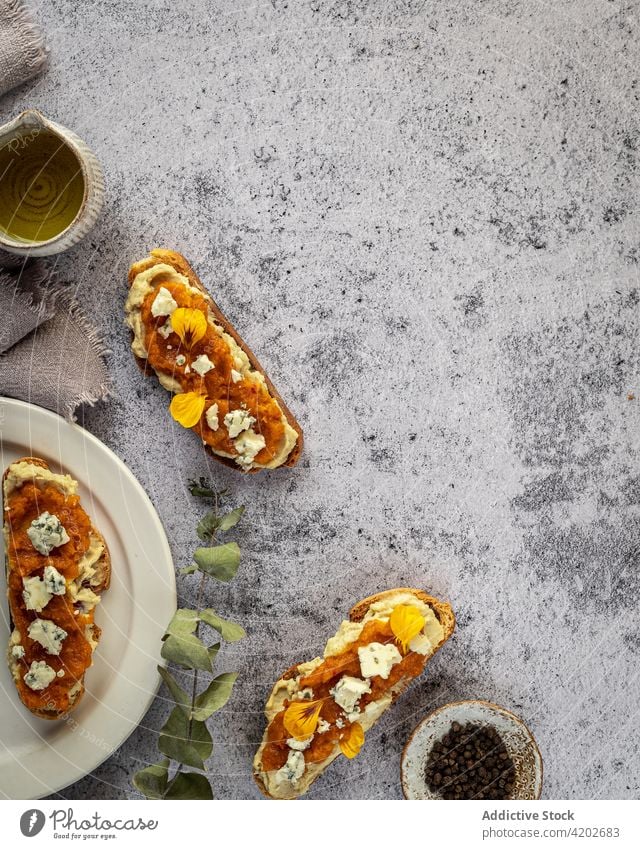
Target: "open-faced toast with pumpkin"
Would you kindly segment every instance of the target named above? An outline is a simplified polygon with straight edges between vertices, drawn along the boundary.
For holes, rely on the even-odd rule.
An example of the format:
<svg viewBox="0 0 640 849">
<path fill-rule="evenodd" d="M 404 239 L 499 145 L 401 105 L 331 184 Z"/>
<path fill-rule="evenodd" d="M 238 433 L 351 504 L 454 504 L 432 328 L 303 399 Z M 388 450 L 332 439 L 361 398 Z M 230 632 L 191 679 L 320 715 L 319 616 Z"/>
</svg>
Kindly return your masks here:
<svg viewBox="0 0 640 849">
<path fill-rule="evenodd" d="M 451 606 L 417 589 L 397 588 L 366 598 L 353 607 L 348 620 L 342 622 L 335 636 L 328 640 L 322 657 L 298 664 L 284 673 L 274 686 L 265 708 L 267 727 L 254 760 L 254 777 L 262 792 L 271 798 L 290 799 L 301 796 L 338 756 L 355 757 L 364 743 L 367 732 L 415 678 L 421 674 L 427 662 L 452 634 L 456 622 Z"/>
<path fill-rule="evenodd" d="M 110 556 L 104 539 L 80 504 L 77 482 L 69 475 L 52 472 L 45 461 L 38 458 L 24 458 L 10 464 L 3 476 L 3 529 L 6 553 L 6 572 L 11 631 L 8 649 L 8 662 L 20 699 L 32 713 L 43 719 L 58 719 L 76 707 L 85 690 L 85 673 L 92 663 L 93 653 L 100 637 L 100 630 L 94 621 L 94 612 L 102 591 L 108 588 L 111 570 Z"/>
<path fill-rule="evenodd" d="M 303 439 L 302 430 L 252 352 L 220 310 L 184 257 L 170 250 L 153 249 L 148 257 L 132 265 L 129 274 L 129 291 L 126 303 L 126 322 L 133 334 L 132 350 L 143 370 L 155 372 L 161 384 L 174 395 L 170 405 L 171 414 L 182 426 L 195 430 L 214 457 L 225 464 L 246 472 L 294 465 L 300 456 Z"/>
</svg>

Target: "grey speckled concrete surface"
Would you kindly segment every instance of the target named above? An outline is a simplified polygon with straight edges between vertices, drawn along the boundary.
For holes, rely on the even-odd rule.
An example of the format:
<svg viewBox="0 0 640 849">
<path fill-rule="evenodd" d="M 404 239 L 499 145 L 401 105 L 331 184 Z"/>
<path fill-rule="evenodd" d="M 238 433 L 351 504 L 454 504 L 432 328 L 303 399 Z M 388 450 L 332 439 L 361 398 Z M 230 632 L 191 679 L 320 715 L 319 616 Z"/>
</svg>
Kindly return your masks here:
<svg viewBox="0 0 640 849">
<path fill-rule="evenodd" d="M 294 661 L 316 655 L 352 602 L 385 586 L 418 585 L 452 601 L 460 628 L 423 677 L 376 727 L 357 761 L 335 763 L 310 797 L 399 797 L 399 756 L 411 728 L 427 711 L 449 700 L 480 696 L 512 708 L 529 722 L 544 755 L 546 797 L 638 797 L 638 538 L 640 534 L 640 387 L 638 383 L 638 196 L 640 11 L 636 2 L 581 0 L 559 4 L 510 0 L 360 0 L 165 2 L 42 0 L 34 5 L 50 39 L 49 73 L 1 101 L 4 118 L 30 104 L 77 131 L 93 145 L 104 164 L 108 183 L 107 212 L 88 241 L 58 262 L 113 347 L 114 401 L 85 413 L 84 424 L 126 460 L 154 500 L 181 565 L 194 544 L 195 507 L 183 488 L 187 474 L 209 473 L 250 508 L 240 536 L 246 555 L 240 578 L 230 587 L 212 587 L 209 601 L 248 625 L 251 639 L 224 653 L 224 664 L 242 673 L 234 698 L 215 723 L 214 785 L 220 797 L 259 798 L 250 776 L 251 758 L 263 728 L 262 705 L 273 680 Z M 192 260 L 223 308 L 257 352 L 306 430 L 305 457 L 297 469 L 244 479 L 206 459 L 196 438 L 168 420 L 166 392 L 140 375 L 131 358 L 122 318 L 127 265 L 155 245 L 175 247 Z M 142 726 L 103 766 L 62 794 L 69 797 L 131 797 L 130 773 L 156 755 L 155 738 L 167 709 L 157 700 Z M 194 579 L 182 578 L 178 590 L 189 599 Z"/>
</svg>

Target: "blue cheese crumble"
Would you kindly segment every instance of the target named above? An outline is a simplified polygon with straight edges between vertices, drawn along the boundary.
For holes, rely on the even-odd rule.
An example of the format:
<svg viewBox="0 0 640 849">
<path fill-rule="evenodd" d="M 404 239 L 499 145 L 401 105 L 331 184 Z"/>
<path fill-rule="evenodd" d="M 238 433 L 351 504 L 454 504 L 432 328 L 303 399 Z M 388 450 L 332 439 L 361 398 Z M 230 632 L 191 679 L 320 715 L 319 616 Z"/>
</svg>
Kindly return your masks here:
<svg viewBox="0 0 640 849">
<path fill-rule="evenodd" d="M 265 437 L 261 434 L 256 434 L 251 428 L 245 431 L 233 442 L 238 454 L 234 461 L 243 468 L 250 468 L 256 456 L 266 445 Z"/>
<path fill-rule="evenodd" d="M 30 526 L 27 530 L 27 534 L 35 549 L 42 555 L 49 555 L 52 549 L 63 545 L 71 541 L 59 518 L 46 511 L 32 521 Z"/>
<path fill-rule="evenodd" d="M 43 577 L 45 590 L 52 595 L 64 595 L 66 591 L 66 584 L 63 576 L 54 566 L 46 565 Z"/>
<path fill-rule="evenodd" d="M 299 691 L 297 695 L 297 700 L 313 700 L 313 690 L 308 687 Z"/>
<path fill-rule="evenodd" d="M 43 580 L 37 577 L 23 577 L 23 591 L 22 595 L 24 600 L 26 609 L 41 612 L 47 605 L 51 599 L 52 595 L 47 589 Z"/>
<path fill-rule="evenodd" d="M 289 748 L 293 750 L 302 752 L 306 750 L 311 744 L 314 738 L 313 734 L 303 740 L 297 740 L 294 738 L 288 738 L 286 742 Z"/>
<path fill-rule="evenodd" d="M 275 777 L 276 785 L 284 783 L 289 783 L 295 786 L 305 770 L 305 763 L 303 754 L 299 751 L 292 750 L 289 753 L 287 761 L 283 767 L 275 773 Z"/>
<path fill-rule="evenodd" d="M 250 415 L 248 411 L 244 409 L 235 409 L 225 415 L 224 419 L 224 423 L 227 428 L 230 438 L 234 439 L 243 431 L 249 429 L 255 423 L 256 419 Z"/>
<path fill-rule="evenodd" d="M 158 333 L 166 340 L 173 332 L 173 328 L 169 319 L 166 323 L 158 328 Z M 167 349 L 172 349 L 172 345 L 167 345 Z"/>
<path fill-rule="evenodd" d="M 151 307 L 151 312 L 154 317 L 170 316 L 177 309 L 178 305 L 169 290 L 161 286 L 157 292 Z"/>
<path fill-rule="evenodd" d="M 218 417 L 218 403 L 214 403 L 206 410 L 206 420 L 207 424 L 212 431 L 217 431 L 219 426 Z"/>
<path fill-rule="evenodd" d="M 343 676 L 330 691 L 330 692 L 338 706 L 342 708 L 347 715 L 356 712 L 356 706 L 361 696 L 371 692 L 370 682 L 350 676 Z"/>
<path fill-rule="evenodd" d="M 206 354 L 202 354 L 193 361 L 191 368 L 201 376 L 203 376 L 215 367 L 213 363 Z"/>
<path fill-rule="evenodd" d="M 26 685 L 32 690 L 36 691 L 45 690 L 56 677 L 56 673 L 45 661 L 33 661 L 28 671 L 23 679 Z"/>
<path fill-rule="evenodd" d="M 393 666 L 401 661 L 402 657 L 397 647 L 392 644 L 384 644 L 377 642 L 373 642 L 357 649 L 361 668 L 361 673 L 364 678 L 378 677 L 387 680 Z"/>
<path fill-rule="evenodd" d="M 50 620 L 37 618 L 30 623 L 28 630 L 29 637 L 40 644 L 48 654 L 59 655 L 64 640 L 68 635 L 66 631 Z"/>
</svg>

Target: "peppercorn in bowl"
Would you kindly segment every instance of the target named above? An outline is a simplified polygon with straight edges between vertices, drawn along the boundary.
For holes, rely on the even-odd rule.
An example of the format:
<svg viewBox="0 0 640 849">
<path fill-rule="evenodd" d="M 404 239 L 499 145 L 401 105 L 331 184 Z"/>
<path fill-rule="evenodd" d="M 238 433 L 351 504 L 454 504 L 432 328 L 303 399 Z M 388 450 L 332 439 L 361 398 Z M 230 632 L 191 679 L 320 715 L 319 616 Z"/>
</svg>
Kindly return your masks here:
<svg viewBox="0 0 640 849">
<path fill-rule="evenodd" d="M 409 738 L 402 755 L 401 770 L 403 792 L 406 799 L 491 800 L 517 799 L 528 800 L 541 798 L 543 767 L 540 752 L 531 732 L 517 716 L 501 707 L 484 701 L 474 700 L 447 704 L 427 716 L 417 727 Z"/>
</svg>

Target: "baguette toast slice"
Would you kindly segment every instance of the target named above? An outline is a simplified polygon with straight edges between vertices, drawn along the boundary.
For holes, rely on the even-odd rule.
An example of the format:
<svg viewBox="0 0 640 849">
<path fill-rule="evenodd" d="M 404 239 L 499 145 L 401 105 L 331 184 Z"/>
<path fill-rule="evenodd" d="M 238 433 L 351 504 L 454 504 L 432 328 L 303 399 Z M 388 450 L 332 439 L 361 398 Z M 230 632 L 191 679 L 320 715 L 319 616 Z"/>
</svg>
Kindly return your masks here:
<svg viewBox="0 0 640 849">
<path fill-rule="evenodd" d="M 358 722 L 365 733 L 399 697 L 451 635 L 455 627 L 455 616 L 451 606 L 418 589 L 396 588 L 363 599 L 351 609 L 348 621 L 341 624 L 338 634 L 327 643 L 323 657 L 297 664 L 286 671 L 274 686 L 265 708 L 267 727 L 254 760 L 254 778 L 261 792 L 269 798 L 293 799 L 305 794 L 311 785 L 342 752 L 339 737 L 352 722 Z M 418 606 L 426 618 L 424 643 L 418 660 L 414 650 L 408 648 L 395 673 L 392 668 L 387 679 L 374 677 L 364 678 L 355 648 L 367 633 L 363 628 L 378 630 L 384 635 L 377 644 L 396 644 L 388 624 L 390 612 L 399 605 Z M 304 772 L 292 782 L 281 776 L 288 769 L 291 743 L 295 752 L 300 746 L 282 730 L 284 712 L 291 703 L 305 699 L 322 701 L 319 724 L 310 741 L 303 741 Z M 336 706 L 333 693 L 326 692 L 330 683 L 336 684 L 344 674 L 367 681 L 373 692 L 361 697 L 357 705 L 370 698 L 366 705 L 350 718 Z M 345 730 L 336 731 L 341 721 Z M 286 756 L 287 763 L 279 766 Z"/>
<path fill-rule="evenodd" d="M 301 427 L 285 403 L 254 354 L 219 308 L 186 259 L 179 253 L 164 249 L 153 249 L 149 256 L 131 266 L 128 277 L 130 290 L 126 306 L 126 321 L 132 332 L 132 350 L 140 367 L 145 375 L 154 372 L 163 386 L 173 392 L 180 392 L 193 387 L 193 375 L 186 379 L 183 365 L 176 365 L 176 358 L 182 354 L 182 349 L 175 341 L 177 337 L 173 335 L 170 346 L 165 336 L 163 344 L 157 334 L 148 342 L 149 329 L 142 319 L 143 302 L 134 291 L 137 277 L 160 265 L 159 274 L 150 281 L 151 288 L 157 291 L 167 280 L 161 269 L 170 269 L 185 280 L 188 286 L 206 301 L 209 324 L 218 331 L 220 338 L 226 338 L 246 366 L 244 377 L 254 389 L 259 381 L 261 392 L 264 386 L 272 402 L 269 415 L 261 416 L 259 411 L 249 409 L 257 420 L 257 434 L 268 433 L 269 418 L 279 409 L 284 432 L 282 449 L 266 445 L 262 453 L 270 456 L 267 462 L 254 462 L 248 467 L 242 465 L 230 444 L 226 445 L 224 450 L 215 448 L 210 441 L 225 431 L 222 417 L 214 435 L 208 428 L 208 421 L 204 413 L 193 429 L 202 437 L 207 451 L 218 461 L 230 467 L 248 472 L 255 472 L 264 468 L 289 467 L 296 464 L 302 451 L 303 435 Z M 155 349 L 160 345 L 163 353 L 162 368 L 150 361 L 150 344 Z M 209 399 L 224 404 L 226 397 Z M 230 380 L 228 386 L 235 394 L 237 389 Z M 151 294 L 146 290 L 145 297 Z"/>
<path fill-rule="evenodd" d="M 32 713 L 42 719 L 55 720 L 64 716 L 77 707 L 85 691 L 85 676 L 101 634 L 100 628 L 94 623 L 94 610 L 102 592 L 110 587 L 111 559 L 104 539 L 80 505 L 76 482 L 68 475 L 52 473 L 45 461 L 39 458 L 27 457 L 14 462 L 5 470 L 2 481 L 3 528 L 6 556 L 5 565 L 11 634 L 7 654 L 9 667 L 21 700 Z M 69 542 L 53 547 L 47 555 L 36 549 L 27 532 L 36 518 L 55 509 Z M 25 682 L 33 663 L 45 665 L 57 675 L 45 686 L 34 689 Z M 47 636 L 31 631 L 33 624 L 45 620 L 67 633 L 59 645 L 47 644 Z M 45 569 L 52 567 L 62 579 L 55 593 L 44 592 L 38 587 L 45 586 Z M 32 609 L 33 598 L 24 581 L 36 583 L 37 607 Z"/>
</svg>

